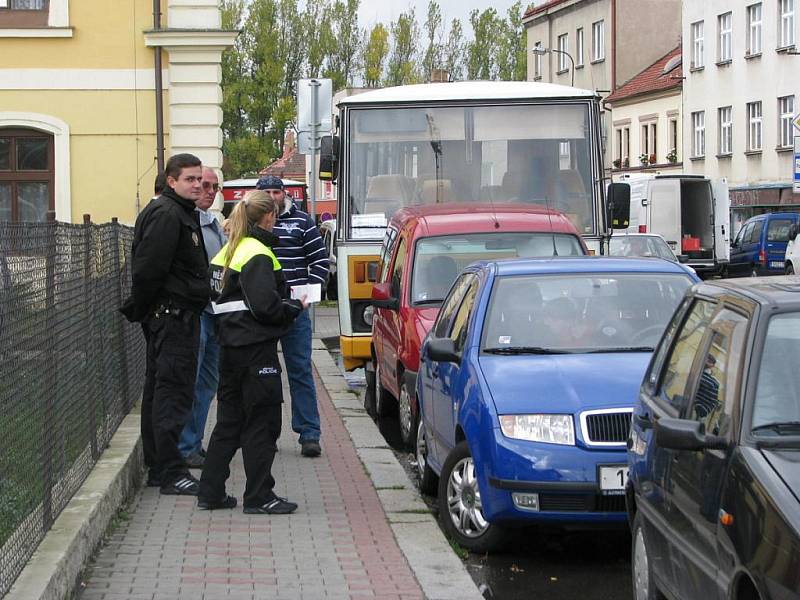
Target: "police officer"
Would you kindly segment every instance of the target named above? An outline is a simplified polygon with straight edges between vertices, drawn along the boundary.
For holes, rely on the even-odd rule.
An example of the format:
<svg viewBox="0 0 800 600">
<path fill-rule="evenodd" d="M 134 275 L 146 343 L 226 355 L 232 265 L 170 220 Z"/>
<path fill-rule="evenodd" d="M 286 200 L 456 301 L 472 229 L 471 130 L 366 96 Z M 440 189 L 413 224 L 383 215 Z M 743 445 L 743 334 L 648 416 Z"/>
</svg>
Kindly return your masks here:
<svg viewBox="0 0 800 600">
<path fill-rule="evenodd" d="M 288 514 L 296 509 L 298 505 L 277 496 L 273 490 L 275 483 L 271 470 L 281 429 L 283 399 L 277 342 L 307 305 L 304 300 L 288 300 L 288 289 L 281 267 L 271 247 L 279 240 L 270 232 L 275 222 L 276 208 L 268 194 L 262 191 L 251 191 L 235 207 L 231 215 L 229 241 L 211 261 L 211 292 L 216 301 L 213 305 L 217 321 L 217 334 L 221 349 L 217 421 L 209 443 L 200 483 L 198 506 L 202 509 L 234 508 L 237 500 L 225 493 L 225 484 L 230 472 L 229 465 L 238 448 L 242 448 L 246 485 L 243 497 L 243 512 L 247 514 Z"/>
<path fill-rule="evenodd" d="M 170 158 L 165 169 L 167 186 L 159 197 L 149 203 L 136 220 L 132 257 L 132 293 L 121 309 L 129 320 L 141 322 L 147 342 L 147 368 L 142 400 L 141 423 L 145 464 L 149 468 L 148 485 L 159 486 L 162 494 L 179 495 L 197 495 L 198 481 L 190 475 L 178 447 L 178 440 L 192 406 L 200 329 L 199 316 L 209 299 L 207 276 L 208 263 L 195 204 L 202 194 L 202 161 L 190 154 L 179 154 Z"/>
</svg>

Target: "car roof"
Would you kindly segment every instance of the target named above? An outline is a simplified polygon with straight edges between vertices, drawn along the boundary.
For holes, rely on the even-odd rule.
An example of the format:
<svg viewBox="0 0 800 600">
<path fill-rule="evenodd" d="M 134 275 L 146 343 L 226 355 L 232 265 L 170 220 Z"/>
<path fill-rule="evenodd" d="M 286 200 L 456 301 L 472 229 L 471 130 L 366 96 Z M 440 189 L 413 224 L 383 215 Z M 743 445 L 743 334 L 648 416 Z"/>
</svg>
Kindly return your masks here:
<svg viewBox="0 0 800 600">
<path fill-rule="evenodd" d="M 723 279 L 706 281 L 696 288 L 699 293 L 715 296 L 726 295 L 733 295 L 746 298 L 759 305 L 776 308 L 780 306 L 796 307 L 800 308 L 800 278 L 793 276 L 777 276 L 731 279 Z"/>
<path fill-rule="evenodd" d="M 663 240 L 663 236 L 657 233 L 626 232 L 622 231 L 619 232 L 615 231 L 612 236 L 612 240 L 615 239 L 621 239 L 627 237 L 644 237 L 659 238 Z"/>
<path fill-rule="evenodd" d="M 500 203 L 448 203 L 446 204 L 418 205 L 401 208 L 392 217 L 390 223 L 400 230 L 411 221 L 417 221 L 423 223 L 426 230 L 424 235 L 433 235 L 451 233 L 498 231 L 536 231 L 579 234 L 568 218 L 560 212 L 537 205 Z"/>
<path fill-rule="evenodd" d="M 242 187 L 254 187 L 259 179 L 257 176 L 256 178 L 246 178 L 227 180 L 223 182 L 223 188 Z M 281 180 L 285 186 L 290 186 L 307 185 L 303 182 L 285 178 Z"/>
<path fill-rule="evenodd" d="M 488 268 L 492 266 L 496 267 L 498 276 L 508 276 L 538 274 L 542 275 L 570 273 L 653 273 L 676 274 L 692 277 L 680 264 L 663 259 L 657 258 L 586 256 L 582 257 L 555 257 L 541 258 L 507 259 L 491 261 L 482 261 L 475 264 L 475 268 Z"/>
</svg>

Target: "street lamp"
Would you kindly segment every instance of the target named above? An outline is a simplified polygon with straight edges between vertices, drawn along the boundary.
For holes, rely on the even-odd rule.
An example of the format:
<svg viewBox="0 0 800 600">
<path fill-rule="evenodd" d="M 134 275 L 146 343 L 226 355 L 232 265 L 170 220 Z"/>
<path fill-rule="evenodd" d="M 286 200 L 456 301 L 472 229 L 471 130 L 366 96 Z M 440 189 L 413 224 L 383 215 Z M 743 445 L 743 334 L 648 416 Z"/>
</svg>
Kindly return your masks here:
<svg viewBox="0 0 800 600">
<path fill-rule="evenodd" d="M 533 54 L 538 56 L 542 56 L 549 52 L 554 53 L 562 54 L 569 58 L 571 65 L 571 86 L 575 87 L 574 86 L 575 63 L 573 58 L 568 52 L 552 48 L 548 48 L 544 47 L 540 44 L 536 44 L 531 50 Z"/>
</svg>

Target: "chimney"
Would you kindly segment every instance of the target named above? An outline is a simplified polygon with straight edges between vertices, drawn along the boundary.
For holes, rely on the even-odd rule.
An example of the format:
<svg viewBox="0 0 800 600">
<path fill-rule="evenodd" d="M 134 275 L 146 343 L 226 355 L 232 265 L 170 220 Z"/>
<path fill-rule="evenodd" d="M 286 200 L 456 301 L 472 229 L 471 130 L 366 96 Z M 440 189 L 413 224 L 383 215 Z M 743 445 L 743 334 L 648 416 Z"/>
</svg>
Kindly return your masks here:
<svg viewBox="0 0 800 600">
<path fill-rule="evenodd" d="M 294 152 L 296 148 L 296 139 L 295 132 L 291 129 L 287 129 L 285 133 L 284 140 L 284 149 L 282 158 L 285 158 Z"/>
</svg>

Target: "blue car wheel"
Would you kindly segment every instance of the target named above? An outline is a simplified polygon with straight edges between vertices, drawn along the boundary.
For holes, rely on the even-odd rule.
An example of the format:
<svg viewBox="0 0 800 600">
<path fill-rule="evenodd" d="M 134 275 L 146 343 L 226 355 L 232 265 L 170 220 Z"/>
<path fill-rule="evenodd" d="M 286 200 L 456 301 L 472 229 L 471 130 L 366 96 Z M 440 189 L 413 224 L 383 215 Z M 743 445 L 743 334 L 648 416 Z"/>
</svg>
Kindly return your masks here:
<svg viewBox="0 0 800 600">
<path fill-rule="evenodd" d="M 643 519 L 641 513 L 637 513 L 633 521 L 632 536 L 632 557 L 631 561 L 632 571 L 633 594 L 634 600 L 655 600 L 659 597 L 654 580 L 643 525 Z"/>
<path fill-rule="evenodd" d="M 501 527 L 486 520 L 483 514 L 481 497 L 475 470 L 475 465 L 465 439 L 451 451 L 444 464 L 439 482 L 438 499 L 443 526 L 448 535 L 461 546 L 475 553 L 487 553 L 500 547 L 506 534 Z"/>
<path fill-rule="evenodd" d="M 438 478 L 435 473 L 428 464 L 428 447 L 423 420 L 420 415 L 418 421 L 418 425 L 416 439 L 416 456 L 419 479 L 419 487 L 421 492 L 428 495 L 432 495 L 436 493 Z"/>
</svg>

